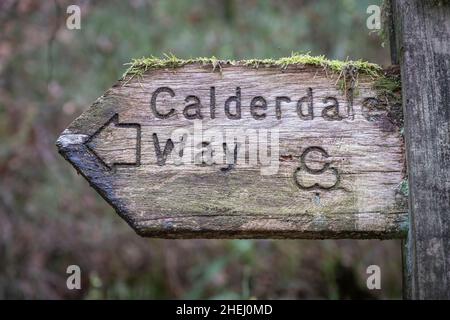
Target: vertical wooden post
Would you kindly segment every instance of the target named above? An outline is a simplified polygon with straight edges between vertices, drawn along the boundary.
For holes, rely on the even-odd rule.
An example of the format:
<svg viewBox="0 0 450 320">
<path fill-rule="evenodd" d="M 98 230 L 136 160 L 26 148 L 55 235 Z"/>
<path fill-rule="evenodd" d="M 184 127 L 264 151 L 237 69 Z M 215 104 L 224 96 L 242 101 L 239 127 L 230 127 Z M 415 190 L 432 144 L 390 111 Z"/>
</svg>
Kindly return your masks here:
<svg viewBox="0 0 450 320">
<path fill-rule="evenodd" d="M 411 299 L 450 299 L 450 0 L 391 0 L 395 34 L 396 47 L 401 69 L 406 147 L 409 181 L 409 190 L 410 230 L 408 245 L 407 270 L 411 273 L 405 279 L 410 282 Z"/>
</svg>

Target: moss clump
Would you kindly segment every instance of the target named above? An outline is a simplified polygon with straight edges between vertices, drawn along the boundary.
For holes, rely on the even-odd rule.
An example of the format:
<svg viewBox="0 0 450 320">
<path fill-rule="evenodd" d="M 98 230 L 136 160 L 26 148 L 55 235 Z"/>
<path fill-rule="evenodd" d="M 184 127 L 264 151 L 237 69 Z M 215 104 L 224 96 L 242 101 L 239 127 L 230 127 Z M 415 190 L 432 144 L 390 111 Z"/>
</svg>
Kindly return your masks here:
<svg viewBox="0 0 450 320">
<path fill-rule="evenodd" d="M 404 179 L 401 183 L 399 187 L 399 191 L 405 196 L 408 196 L 409 194 L 409 189 L 408 180 L 406 179 Z"/>
<path fill-rule="evenodd" d="M 134 59 L 128 64 L 129 66 L 123 76 L 126 77 L 142 76 L 147 70 L 165 68 L 178 68 L 188 64 L 194 64 L 211 65 L 215 71 L 217 69 L 221 70 L 222 66 L 226 64 L 235 65 L 242 65 L 256 68 L 263 67 L 278 67 L 284 70 L 291 65 L 307 65 L 321 67 L 327 70 L 335 73 L 342 74 L 345 70 L 352 69 L 359 73 L 365 74 L 376 77 L 381 74 L 382 68 L 378 65 L 360 60 L 356 61 L 350 61 L 330 60 L 322 56 L 312 56 L 308 54 L 304 54 L 292 53 L 291 56 L 277 59 L 253 59 L 236 61 L 232 60 L 220 60 L 214 57 L 208 58 L 204 57 L 187 59 L 182 59 L 178 58 L 172 54 L 165 54 L 162 58 L 152 57 Z"/>
<path fill-rule="evenodd" d="M 214 57 L 209 58 L 203 57 L 188 59 L 180 59 L 172 54 L 164 54 L 163 58 L 158 58 L 153 56 L 134 59 L 130 62 L 125 65 L 130 65 L 123 75 L 123 77 L 130 76 L 142 76 L 147 70 L 167 68 L 178 68 L 188 64 L 192 64 L 196 63 L 206 65 L 211 65 L 213 69 L 220 68 L 223 63 L 232 63 L 232 61 L 227 61 L 219 60 L 213 56 Z"/>
<path fill-rule="evenodd" d="M 376 78 L 374 82 L 373 87 L 377 94 L 377 98 L 380 103 L 380 106 L 387 110 L 389 119 L 400 128 L 404 127 L 403 126 L 403 111 L 402 106 L 401 87 L 400 72 L 398 66 L 393 66 L 383 71 L 382 75 Z"/>
<path fill-rule="evenodd" d="M 404 179 L 403 179 L 401 183 L 397 186 L 397 193 L 403 195 L 401 196 L 408 197 L 409 195 L 409 188 L 408 179 L 406 178 Z"/>
<path fill-rule="evenodd" d="M 387 74 L 386 76 L 380 77 L 377 78 L 374 83 L 374 88 L 379 94 L 384 95 L 392 95 L 396 93 L 399 93 L 401 89 L 401 82 L 399 77 L 395 75 L 391 75 Z"/>
<path fill-rule="evenodd" d="M 251 66 L 257 68 L 260 66 L 276 66 L 284 69 L 291 65 L 307 65 L 321 67 L 336 73 L 341 73 L 349 69 L 355 69 L 357 72 L 373 76 L 377 76 L 382 69 L 379 65 L 360 60 L 356 61 L 350 61 L 330 60 L 323 56 L 312 56 L 308 54 L 301 54 L 293 53 L 291 56 L 277 59 L 254 59 L 239 61 L 244 65 Z"/>
</svg>

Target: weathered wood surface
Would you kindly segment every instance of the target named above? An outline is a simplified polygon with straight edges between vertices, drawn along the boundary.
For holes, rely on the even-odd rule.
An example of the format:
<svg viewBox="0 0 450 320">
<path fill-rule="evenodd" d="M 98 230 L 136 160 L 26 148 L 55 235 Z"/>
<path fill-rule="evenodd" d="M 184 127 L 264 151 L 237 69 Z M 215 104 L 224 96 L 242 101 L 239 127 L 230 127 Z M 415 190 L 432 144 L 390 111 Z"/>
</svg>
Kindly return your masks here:
<svg viewBox="0 0 450 320">
<path fill-rule="evenodd" d="M 410 204 L 410 217 L 411 225 L 408 244 L 408 264 L 406 268 L 411 284 L 406 284 L 411 289 L 409 297 L 416 299 L 450 299 L 450 5 L 450 1 L 394 0 L 393 5 L 393 14 L 395 25 L 397 46 L 401 67 L 403 105 L 405 116 L 405 137 L 407 146 Z"/>
<path fill-rule="evenodd" d="M 238 65 L 224 65 L 219 72 L 210 66 L 194 64 L 175 69 L 152 70 L 127 82 L 121 81 L 113 87 L 64 131 L 58 141 L 59 150 L 92 185 L 140 235 L 163 237 L 204 237 L 227 238 L 231 237 L 306 238 L 402 238 L 408 228 L 406 198 L 399 187 L 406 175 L 402 136 L 393 116 L 380 105 L 370 77 L 359 75 L 357 93 L 351 98 L 337 87 L 338 76 L 316 67 L 289 66 L 285 71 L 278 68 L 255 68 Z M 195 147 L 193 159 L 203 150 L 203 162 L 178 164 L 181 149 L 184 156 L 192 155 L 191 143 Z M 207 135 L 214 130 L 224 134 L 224 139 L 211 140 Z M 242 152 L 261 142 L 259 154 Z M 184 135 L 174 135 L 174 129 L 185 129 Z M 264 143 L 271 143 L 268 160 Z M 211 163 L 211 150 L 215 151 L 216 163 Z M 201 125 L 202 136 L 193 134 Z M 240 116 L 235 104 L 240 99 Z M 213 141 L 209 147 L 204 141 Z M 237 150 L 233 135 L 237 138 Z"/>
</svg>

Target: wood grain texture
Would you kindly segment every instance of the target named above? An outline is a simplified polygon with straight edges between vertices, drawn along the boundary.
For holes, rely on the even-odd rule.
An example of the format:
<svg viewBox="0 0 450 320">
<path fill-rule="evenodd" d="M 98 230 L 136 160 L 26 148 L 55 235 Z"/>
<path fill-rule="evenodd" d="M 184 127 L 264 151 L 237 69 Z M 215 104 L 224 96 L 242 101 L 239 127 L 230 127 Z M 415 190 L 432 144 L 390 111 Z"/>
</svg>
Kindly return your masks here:
<svg viewBox="0 0 450 320">
<path fill-rule="evenodd" d="M 403 103 L 405 118 L 405 135 L 407 147 L 410 199 L 410 216 L 411 226 L 408 244 L 407 269 L 410 291 L 407 296 L 416 299 L 450 299 L 450 144 L 450 1 L 394 0 L 393 4 L 396 36 L 401 68 Z"/>
<path fill-rule="evenodd" d="M 59 150 L 92 185 L 140 235 L 156 237 L 255 238 L 402 238 L 408 228 L 406 198 L 400 189 L 405 173 L 403 142 L 400 131 L 376 97 L 377 93 L 372 89 L 373 80 L 366 76 L 359 76 L 356 94 L 351 99 L 337 87 L 338 76 L 316 67 L 291 66 L 284 70 L 272 67 L 257 69 L 240 65 L 227 65 L 217 72 L 210 66 L 192 64 L 181 68 L 147 71 L 143 77 L 117 83 L 64 131 L 58 141 Z M 178 164 L 181 149 L 185 159 L 194 159 L 203 152 L 203 162 Z M 269 153 L 245 151 L 256 145 L 266 152 L 265 143 L 270 145 Z M 208 162 L 210 150 L 214 150 L 216 163 Z M 209 138 L 218 132 L 223 136 L 223 140 Z M 235 104 L 240 95 L 240 116 Z M 211 142 L 207 148 L 204 144 L 205 140 Z"/>
</svg>

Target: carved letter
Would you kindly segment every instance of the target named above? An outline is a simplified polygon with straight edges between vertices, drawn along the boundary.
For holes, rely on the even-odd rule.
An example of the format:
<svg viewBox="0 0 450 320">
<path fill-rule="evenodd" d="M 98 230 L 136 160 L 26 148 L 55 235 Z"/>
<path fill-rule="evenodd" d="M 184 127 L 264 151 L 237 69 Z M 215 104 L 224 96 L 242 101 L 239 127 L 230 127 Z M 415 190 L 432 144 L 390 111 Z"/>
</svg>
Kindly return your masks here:
<svg viewBox="0 0 450 320">
<path fill-rule="evenodd" d="M 276 116 L 277 120 L 280 120 L 281 118 L 281 103 L 284 102 L 289 102 L 292 100 L 288 97 L 286 96 L 279 96 L 281 97 L 276 97 Z"/>
<path fill-rule="evenodd" d="M 367 121 L 374 121 L 379 120 L 381 116 L 383 113 L 382 106 L 380 102 L 377 98 L 372 97 L 368 97 L 363 100 L 362 105 L 362 114 Z"/>
<path fill-rule="evenodd" d="M 308 88 L 307 92 L 307 96 L 305 96 L 299 99 L 297 103 L 297 113 L 300 118 L 304 120 L 312 120 L 314 119 L 313 108 L 313 93 L 312 88 Z M 308 111 L 305 115 L 303 112 L 302 107 L 304 103 L 307 103 L 308 107 Z"/>
<path fill-rule="evenodd" d="M 261 120 L 265 118 L 266 117 L 266 113 L 264 112 L 260 114 L 256 113 L 258 109 L 265 110 L 267 109 L 267 104 L 265 99 L 261 96 L 255 96 L 251 101 L 250 108 L 251 114 L 255 120 Z"/>
<path fill-rule="evenodd" d="M 167 156 L 171 153 L 174 147 L 174 145 L 171 139 L 168 139 L 164 147 L 163 153 L 162 151 L 161 153 L 161 148 L 160 146 L 158 137 L 156 133 L 153 133 L 153 138 L 156 155 L 157 160 L 157 164 L 161 166 L 165 165 L 166 159 L 167 161 Z"/>
<path fill-rule="evenodd" d="M 200 146 L 200 148 L 199 152 L 195 154 L 194 159 L 196 165 L 200 165 L 202 166 L 209 165 L 213 165 L 214 150 L 212 145 L 211 142 L 207 141 L 203 141 L 197 146 L 197 150 Z"/>
<path fill-rule="evenodd" d="M 229 97 L 225 102 L 225 113 L 229 120 L 230 119 L 240 119 L 241 117 L 241 88 L 237 86 L 236 91 L 236 95 L 234 96 Z M 235 102 L 236 106 L 236 112 L 237 113 L 233 114 L 230 112 L 230 103 L 233 103 L 231 102 Z"/>
<path fill-rule="evenodd" d="M 215 87 L 210 87 L 210 115 L 211 119 L 215 119 L 215 108 L 216 104 L 215 95 Z"/>
<path fill-rule="evenodd" d="M 187 103 L 191 100 L 195 101 L 186 105 L 183 111 L 183 114 L 186 118 L 187 119 L 191 120 L 196 119 L 203 119 L 203 117 L 201 113 L 201 104 L 200 100 L 197 96 L 191 95 L 190 95 L 185 98 L 185 102 Z M 189 111 L 193 109 L 195 113 L 190 114 Z"/>
<path fill-rule="evenodd" d="M 323 99 L 324 103 L 328 103 L 330 100 L 332 103 L 331 105 L 327 105 L 322 111 L 322 117 L 326 120 L 332 121 L 333 120 L 342 120 L 342 118 L 339 113 L 339 104 L 338 100 L 334 97 L 327 97 Z"/>
<path fill-rule="evenodd" d="M 350 120 L 354 120 L 355 115 L 354 113 L 353 102 L 354 96 L 354 92 L 353 88 L 349 88 L 348 90 L 347 88 L 347 95 L 346 93 L 348 103 L 347 108 L 347 116 Z"/>
<path fill-rule="evenodd" d="M 160 119 L 165 119 L 170 117 L 175 113 L 175 109 L 172 108 L 169 112 L 164 114 L 159 112 L 156 107 L 156 100 L 159 93 L 164 92 L 168 93 L 171 97 L 174 97 L 175 95 L 174 91 L 171 88 L 167 87 L 160 87 L 152 94 L 151 101 L 151 109 L 155 116 Z"/>
</svg>

